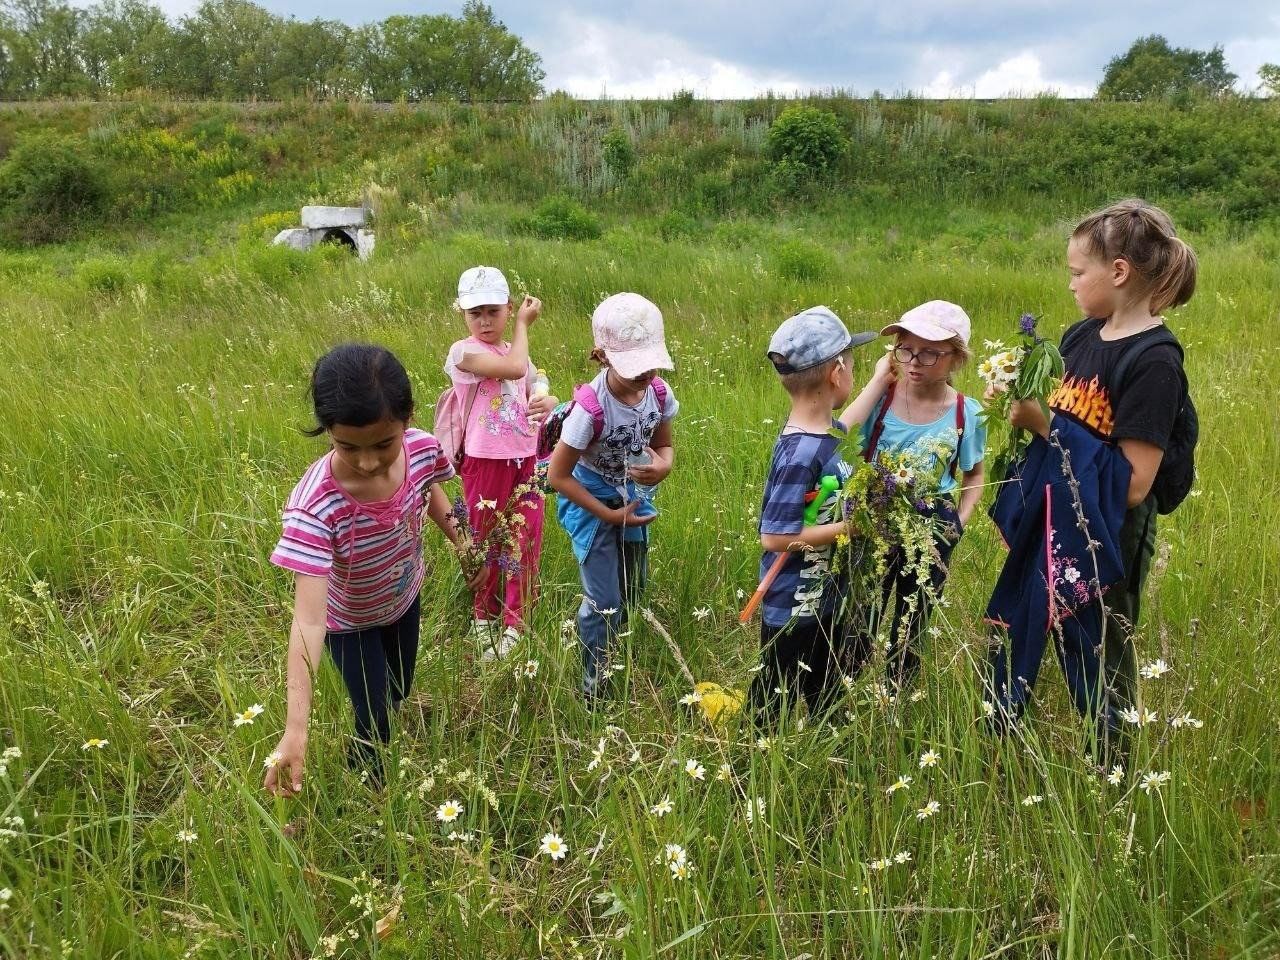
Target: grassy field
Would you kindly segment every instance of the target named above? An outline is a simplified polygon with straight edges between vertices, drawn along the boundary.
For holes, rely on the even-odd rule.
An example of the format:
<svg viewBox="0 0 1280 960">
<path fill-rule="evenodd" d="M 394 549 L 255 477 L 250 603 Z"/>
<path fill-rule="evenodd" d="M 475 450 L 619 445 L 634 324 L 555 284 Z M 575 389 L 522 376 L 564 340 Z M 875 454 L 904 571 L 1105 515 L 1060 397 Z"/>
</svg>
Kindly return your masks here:
<svg viewBox="0 0 1280 960">
<path fill-rule="evenodd" d="M 284 725 L 283 663 L 292 584 L 267 562 L 286 493 L 324 445 L 297 432 L 311 422 L 304 381 L 315 356 L 341 338 L 380 341 L 398 353 L 413 374 L 422 422 L 429 424 L 446 347 L 463 329 L 447 308 L 460 269 L 493 262 L 548 305 L 534 335 L 534 355 L 561 394 L 588 377 L 589 311 L 607 293 L 636 289 L 663 308 L 677 370 L 676 469 L 660 494 L 649 601 L 697 678 L 745 687 L 758 641 L 734 616 L 755 581 L 760 487 L 786 401 L 761 353 L 773 326 L 800 307 L 826 302 L 853 328 L 876 328 L 925 298 L 953 298 L 974 316 L 977 339 L 1010 335 L 1021 311 L 1037 312 L 1054 332 L 1074 319 L 1063 258 L 1072 206 L 1041 202 L 1032 208 L 852 205 L 835 216 L 731 220 L 685 243 L 618 216 L 593 242 L 540 241 L 507 231 L 512 209 L 462 198 L 429 210 L 387 209 L 374 262 L 276 251 L 232 220 L 189 219 L 138 236 L 0 255 L 0 747 L 10 749 L 0 790 L 0 954 L 9 957 L 1082 957 L 1273 957 L 1280 953 L 1280 658 L 1276 657 L 1280 555 L 1271 508 L 1280 493 L 1274 374 L 1280 355 L 1280 235 L 1272 228 L 1192 235 L 1203 265 L 1197 297 L 1169 319 L 1183 340 L 1202 421 L 1199 489 L 1162 527 L 1138 643 L 1140 663 L 1162 657 L 1173 671 L 1141 688 L 1158 721 L 1140 729 L 1126 782 L 1114 787 L 1090 773 L 1056 665 L 1042 673 L 1042 702 L 1022 738 L 997 743 L 983 733 L 977 673 L 986 643 L 977 619 L 1003 558 L 989 523 L 977 522 L 960 547 L 917 700 L 889 704 L 866 674 L 837 727 L 791 727 L 769 745 L 736 728 L 718 732 L 677 702 L 690 687 L 668 645 L 643 622 L 628 637 L 620 697 L 607 715 L 586 714 L 576 696 L 580 658 L 565 624 L 579 600 L 576 569 L 558 528 L 549 534 L 535 631 L 518 661 L 537 660 L 534 677 L 478 663 L 463 637 L 469 610 L 454 561 L 432 540 L 417 683 L 393 748 L 391 785 L 375 792 L 344 769 L 341 738 L 352 724 L 335 670 L 324 666 L 313 716 L 308 786 L 299 801 L 273 801 L 259 791 L 263 763 Z M 694 869 L 680 881 L 659 861 L 667 843 L 682 844 Z M 537 851 L 548 830 L 567 841 L 568 857 L 555 863 Z M 464 807 L 451 825 L 435 817 L 446 799 Z M 397 920 L 383 940 L 373 928 L 397 904 Z M 1142 774 L 1168 771 L 1164 786 L 1141 790 Z M 251 724 L 233 723 L 253 703 L 266 708 Z M 685 774 L 688 759 L 706 767 L 703 781 Z"/>
</svg>

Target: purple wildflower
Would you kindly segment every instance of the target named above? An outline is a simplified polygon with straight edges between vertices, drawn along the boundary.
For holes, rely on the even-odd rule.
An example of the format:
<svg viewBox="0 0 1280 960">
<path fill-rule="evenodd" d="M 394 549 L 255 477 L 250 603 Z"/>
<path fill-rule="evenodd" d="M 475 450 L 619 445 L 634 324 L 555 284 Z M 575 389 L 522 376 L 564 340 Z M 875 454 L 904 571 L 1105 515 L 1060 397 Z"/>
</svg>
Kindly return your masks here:
<svg viewBox="0 0 1280 960">
<path fill-rule="evenodd" d="M 1030 336 L 1035 334 L 1037 319 L 1032 313 L 1023 313 L 1019 319 L 1019 329 L 1021 334 Z"/>
<path fill-rule="evenodd" d="M 914 502 L 914 507 L 917 512 L 922 513 L 926 513 L 928 506 L 924 499 L 916 499 Z"/>
</svg>

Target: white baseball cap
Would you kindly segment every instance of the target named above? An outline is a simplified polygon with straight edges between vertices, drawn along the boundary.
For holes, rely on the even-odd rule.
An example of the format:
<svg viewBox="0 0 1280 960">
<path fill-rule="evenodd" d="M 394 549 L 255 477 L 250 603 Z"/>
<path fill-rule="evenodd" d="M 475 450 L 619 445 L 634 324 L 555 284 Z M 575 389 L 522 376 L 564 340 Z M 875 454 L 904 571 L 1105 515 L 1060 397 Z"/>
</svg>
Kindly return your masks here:
<svg viewBox="0 0 1280 960">
<path fill-rule="evenodd" d="M 651 370 L 675 368 L 665 345 L 663 316 L 657 306 L 645 298 L 635 293 L 620 293 L 609 297 L 598 306 L 592 315 L 592 331 L 595 345 L 603 351 L 615 371 L 624 378 L 630 379 Z"/>
<path fill-rule="evenodd" d="M 466 270 L 461 274 L 458 284 L 457 304 L 460 309 L 465 310 L 484 305 L 506 304 L 511 300 L 509 285 L 503 273 L 495 267 L 477 266 Z"/>
<path fill-rule="evenodd" d="M 886 326 L 879 332 L 884 335 L 901 330 L 931 341 L 946 341 L 958 337 L 967 348 L 971 331 L 971 321 L 965 311 L 956 304 L 941 300 L 932 300 L 913 308 L 902 315 L 899 321 Z"/>
</svg>

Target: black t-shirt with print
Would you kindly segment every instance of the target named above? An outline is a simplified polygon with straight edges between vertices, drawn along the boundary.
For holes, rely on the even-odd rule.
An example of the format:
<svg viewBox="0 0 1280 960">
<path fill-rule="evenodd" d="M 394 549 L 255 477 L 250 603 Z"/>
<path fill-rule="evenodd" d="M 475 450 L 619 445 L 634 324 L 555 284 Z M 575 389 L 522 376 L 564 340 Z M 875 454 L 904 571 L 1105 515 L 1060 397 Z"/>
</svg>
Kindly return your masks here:
<svg viewBox="0 0 1280 960">
<path fill-rule="evenodd" d="M 1062 338 L 1075 340 L 1063 354 L 1065 371 L 1062 383 L 1049 397 L 1048 404 L 1055 413 L 1068 416 L 1100 438 L 1114 442 L 1126 438 L 1144 441 L 1166 450 L 1175 421 L 1185 399 L 1186 386 L 1179 349 L 1169 343 L 1155 345 L 1142 352 L 1130 369 L 1123 385 L 1112 381 L 1121 356 L 1142 338 L 1150 338 L 1160 331 L 1158 327 L 1115 341 L 1105 341 L 1098 334 L 1105 320 L 1089 318 L 1070 328 Z"/>
</svg>

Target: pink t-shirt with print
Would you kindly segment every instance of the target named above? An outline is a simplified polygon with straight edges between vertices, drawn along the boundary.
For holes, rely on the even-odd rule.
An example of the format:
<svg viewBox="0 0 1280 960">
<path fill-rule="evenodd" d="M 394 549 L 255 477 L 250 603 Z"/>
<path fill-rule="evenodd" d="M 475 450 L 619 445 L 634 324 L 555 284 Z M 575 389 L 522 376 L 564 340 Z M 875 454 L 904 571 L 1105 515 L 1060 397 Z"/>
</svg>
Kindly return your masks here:
<svg viewBox="0 0 1280 960">
<path fill-rule="evenodd" d="M 528 422 L 527 408 L 531 386 L 536 372 L 531 362 L 524 378 L 517 380 L 501 380 L 486 378 L 461 370 L 458 365 L 466 354 L 487 352 L 497 356 L 505 356 L 510 350 L 510 344 L 489 344 L 472 336 L 452 344 L 443 369 L 451 379 L 465 409 L 472 387 L 478 385 L 470 416 L 465 426 L 464 449 L 466 456 L 487 459 L 519 459 L 535 455 L 537 446 L 537 427 Z"/>
</svg>

